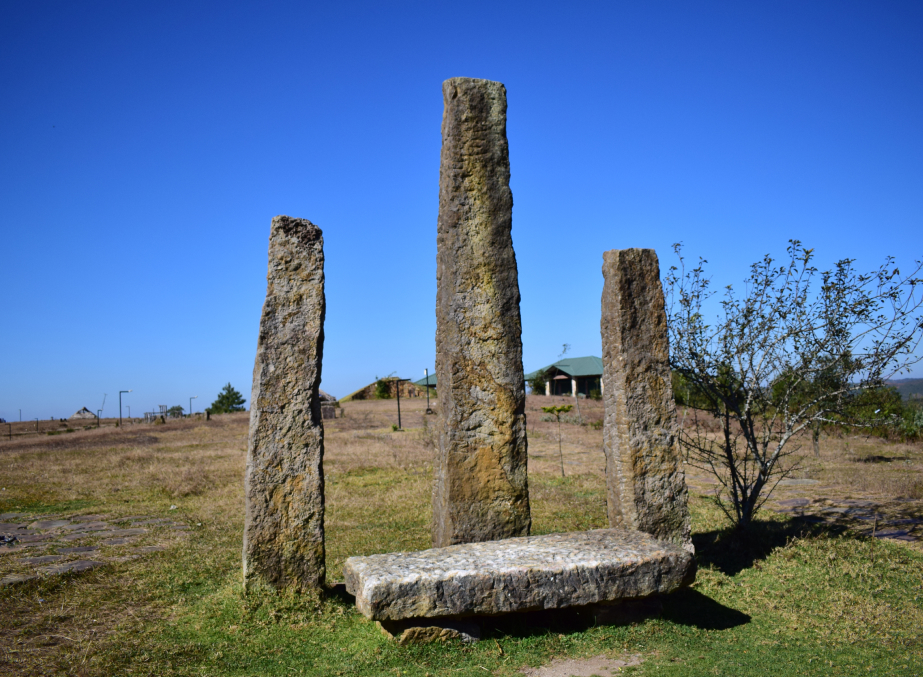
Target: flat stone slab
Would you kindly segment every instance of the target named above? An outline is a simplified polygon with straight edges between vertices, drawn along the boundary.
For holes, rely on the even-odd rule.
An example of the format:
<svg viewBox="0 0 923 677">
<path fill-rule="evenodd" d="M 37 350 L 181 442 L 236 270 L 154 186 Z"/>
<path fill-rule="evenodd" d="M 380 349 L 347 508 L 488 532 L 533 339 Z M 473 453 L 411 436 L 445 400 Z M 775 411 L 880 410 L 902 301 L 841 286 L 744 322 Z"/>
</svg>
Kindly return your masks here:
<svg viewBox="0 0 923 677">
<path fill-rule="evenodd" d="M 0 579 L 0 587 L 21 583 L 37 579 L 39 576 L 27 574 L 23 574 L 19 575 L 12 575 Z"/>
<path fill-rule="evenodd" d="M 113 528 L 108 523 L 102 522 L 78 522 L 62 527 L 62 529 L 66 531 L 83 532 L 100 531 Z"/>
<path fill-rule="evenodd" d="M 37 569 L 37 572 L 49 575 L 54 575 L 72 572 L 80 572 L 103 566 L 103 562 L 88 560 L 77 560 L 75 561 L 67 562 Z"/>
<path fill-rule="evenodd" d="M 113 538 L 102 541 L 101 542 L 102 545 L 111 546 L 119 546 L 128 544 L 133 542 L 138 539 L 129 537 L 123 538 Z"/>
<path fill-rule="evenodd" d="M 51 540 L 55 537 L 49 534 L 39 534 L 35 535 L 16 535 L 17 542 L 22 543 L 37 543 L 45 541 Z"/>
<path fill-rule="evenodd" d="M 76 553 L 80 553 L 93 552 L 99 550 L 99 547 L 95 546 L 81 546 L 77 547 L 59 548 L 57 552 L 63 553 L 67 553 L 71 554 Z"/>
<path fill-rule="evenodd" d="M 52 562 L 56 562 L 63 559 L 64 555 L 45 555 L 47 556 L 42 556 L 27 558 L 22 558 L 18 560 L 20 563 L 27 564 L 47 564 Z"/>
<path fill-rule="evenodd" d="M 355 596 L 358 610 L 372 620 L 397 620 L 407 618 L 488 615 L 612 602 L 670 592 L 693 581 L 695 576 L 695 557 L 680 546 L 655 539 L 643 533 L 619 529 L 604 529 L 591 531 L 516 538 L 456 545 L 417 552 L 395 553 L 349 558 L 344 565 L 346 590 Z"/>
<path fill-rule="evenodd" d="M 148 530 L 144 528 L 128 528 L 124 529 L 118 529 L 98 532 L 93 535 L 104 536 L 108 538 L 116 538 L 128 536 L 134 536 L 146 533 Z"/>
<path fill-rule="evenodd" d="M 27 551 L 39 544 L 27 544 L 9 547 L 11 546 L 6 546 L 0 547 L 0 557 L 25 551 Z"/>
<path fill-rule="evenodd" d="M 45 520 L 43 521 L 35 521 L 28 525 L 29 529 L 39 530 L 54 529 L 66 526 L 70 524 L 70 520 Z"/>
<path fill-rule="evenodd" d="M 80 532 L 73 533 L 63 536 L 59 537 L 57 540 L 68 542 L 78 541 L 99 535 L 95 532 Z"/>
<path fill-rule="evenodd" d="M 811 504 L 811 500 L 806 498 L 791 498 L 777 501 L 778 505 L 791 508 L 801 507 L 805 507 Z"/>
</svg>

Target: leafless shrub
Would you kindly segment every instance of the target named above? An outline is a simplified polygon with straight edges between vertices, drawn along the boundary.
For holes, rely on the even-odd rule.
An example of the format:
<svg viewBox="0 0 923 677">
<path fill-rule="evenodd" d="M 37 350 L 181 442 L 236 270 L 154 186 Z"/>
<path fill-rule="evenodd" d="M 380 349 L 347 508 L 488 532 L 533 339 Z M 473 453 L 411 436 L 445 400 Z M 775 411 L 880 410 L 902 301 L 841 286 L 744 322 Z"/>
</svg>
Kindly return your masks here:
<svg viewBox="0 0 923 677">
<path fill-rule="evenodd" d="M 922 359 L 916 352 L 923 336 L 923 279 L 917 277 L 923 266 L 918 260 L 909 275 L 902 275 L 891 258 L 869 274 L 857 273 L 850 258 L 839 261 L 832 270 L 821 272 L 811 265 L 813 250 L 792 239 L 782 266 L 768 256 L 752 265 L 742 295 L 727 285 L 716 319 L 705 319 L 706 307 L 713 293 L 701 258 L 694 270 L 686 271 L 678 244 L 679 267 L 672 267 L 666 277 L 671 360 L 677 392 L 694 407 L 692 416 L 678 431 L 689 463 L 714 475 L 724 488 L 716 497 L 719 506 L 736 527 L 747 527 L 779 481 L 795 471 L 794 456 L 798 439 L 812 432 L 817 457 L 821 425 L 881 426 L 869 405 L 888 378 Z"/>
</svg>

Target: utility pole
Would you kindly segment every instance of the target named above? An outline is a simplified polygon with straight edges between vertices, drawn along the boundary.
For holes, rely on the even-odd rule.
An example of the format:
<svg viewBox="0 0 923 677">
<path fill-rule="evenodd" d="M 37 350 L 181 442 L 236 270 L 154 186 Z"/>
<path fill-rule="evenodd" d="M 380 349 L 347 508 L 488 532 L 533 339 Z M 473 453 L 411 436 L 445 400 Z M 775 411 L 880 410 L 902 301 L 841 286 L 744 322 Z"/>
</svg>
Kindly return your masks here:
<svg viewBox="0 0 923 677">
<path fill-rule="evenodd" d="M 39 429 L 39 418 L 37 418 L 33 419 L 36 421 L 36 431 L 40 430 Z"/>
<path fill-rule="evenodd" d="M 428 368 L 425 369 L 426 386 L 427 402 L 427 406 L 425 414 L 433 414 L 432 410 L 430 406 L 429 391 L 429 379 Z"/>
<path fill-rule="evenodd" d="M 119 391 L 119 402 L 120 406 L 119 413 L 119 427 L 121 427 L 122 423 L 122 400 L 121 395 L 124 393 L 128 393 L 132 392 L 132 390 L 129 390 L 125 391 Z"/>
<path fill-rule="evenodd" d="M 97 411 L 97 428 L 101 427 L 100 426 L 100 418 L 102 409 L 101 411 L 101 409 Z"/>
<path fill-rule="evenodd" d="M 189 399 L 189 405 L 190 403 L 189 410 L 189 415 L 191 418 L 192 414 L 192 400 L 198 398 L 198 396 L 191 396 Z"/>
<path fill-rule="evenodd" d="M 400 401 L 400 383 L 402 382 L 409 381 L 409 379 L 401 379 L 398 377 L 395 379 L 397 395 L 397 402 L 398 424 L 398 430 L 402 430 L 401 420 Z"/>
</svg>

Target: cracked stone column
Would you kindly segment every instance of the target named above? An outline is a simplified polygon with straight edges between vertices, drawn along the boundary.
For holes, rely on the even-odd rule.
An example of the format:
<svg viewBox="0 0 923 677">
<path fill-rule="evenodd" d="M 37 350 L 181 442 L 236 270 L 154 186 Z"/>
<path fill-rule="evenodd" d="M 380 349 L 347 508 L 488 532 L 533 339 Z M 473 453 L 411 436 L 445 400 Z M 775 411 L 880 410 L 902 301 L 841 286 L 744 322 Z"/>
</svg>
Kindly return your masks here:
<svg viewBox="0 0 923 677">
<path fill-rule="evenodd" d="M 518 276 L 511 235 L 512 201 L 506 125 L 506 90 L 502 83 L 470 78 L 452 78 L 443 84 L 444 105 L 440 181 L 440 205 L 438 221 L 436 367 L 442 426 L 435 462 L 433 540 L 434 547 L 528 535 L 531 523 L 527 479 L 527 447 Z"/>
<path fill-rule="evenodd" d="M 323 451 L 324 435 L 318 391 L 321 378 L 325 309 L 323 240 L 321 230 L 308 220 L 277 215 L 271 223 L 266 297 L 262 312 L 253 380 L 248 452 L 245 476 L 245 523 L 243 553 L 244 586 L 259 580 L 274 587 L 293 587 L 305 590 L 320 588 L 325 580 Z"/>
<path fill-rule="evenodd" d="M 665 306 L 656 253 L 651 249 L 624 249 L 604 252 L 601 330 L 603 355 L 604 445 L 606 460 L 608 515 L 610 526 L 634 529 L 691 549 L 689 516 L 683 461 L 676 434 L 676 416 L 672 390 Z"/>
</svg>

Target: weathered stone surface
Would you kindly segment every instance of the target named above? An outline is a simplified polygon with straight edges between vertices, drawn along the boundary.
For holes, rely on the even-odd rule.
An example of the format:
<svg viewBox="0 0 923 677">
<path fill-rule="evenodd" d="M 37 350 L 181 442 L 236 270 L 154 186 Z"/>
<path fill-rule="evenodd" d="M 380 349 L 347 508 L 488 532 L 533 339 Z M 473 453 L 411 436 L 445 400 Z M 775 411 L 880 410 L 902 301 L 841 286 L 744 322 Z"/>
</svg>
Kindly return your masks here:
<svg viewBox="0 0 923 677">
<path fill-rule="evenodd" d="M 71 518 L 71 522 L 99 522 L 106 519 L 108 515 L 96 514 L 86 515 L 75 516 Z"/>
<path fill-rule="evenodd" d="M 112 538 L 116 538 L 128 536 L 133 536 L 143 534 L 148 532 L 148 529 L 144 528 L 127 528 L 123 529 L 116 529 L 94 533 L 91 535 Z M 75 537 L 80 538 L 81 534 L 76 534 L 69 537 L 64 537 L 60 540 L 70 540 Z"/>
<path fill-rule="evenodd" d="M 84 531 L 88 532 L 93 531 L 100 531 L 110 529 L 110 525 L 104 522 L 80 522 L 76 523 L 72 523 L 60 528 L 66 531 L 74 531 L 72 532 Z"/>
<path fill-rule="evenodd" d="M 37 530 L 54 529 L 70 525 L 70 520 L 47 520 L 43 521 L 36 521 L 28 525 L 28 528 Z"/>
<path fill-rule="evenodd" d="M 443 84 L 444 100 L 437 249 L 437 294 L 436 371 L 443 417 L 435 463 L 433 543 L 438 546 L 527 535 L 531 525 L 527 477 L 527 449 L 518 276 L 511 235 L 512 200 L 506 131 L 506 90 L 500 82 L 454 77 Z"/>
<path fill-rule="evenodd" d="M 38 576 L 31 574 L 22 574 L 18 575 L 11 575 L 0 579 L 0 588 L 8 585 L 12 585 L 38 579 Z"/>
<path fill-rule="evenodd" d="M 18 560 L 20 563 L 27 564 L 46 564 L 63 559 L 64 555 L 45 555 L 47 556 L 42 556 L 27 558 L 22 558 Z"/>
<path fill-rule="evenodd" d="M 37 543 L 52 540 L 55 538 L 53 534 L 38 534 L 34 535 L 16 535 L 16 539 L 18 543 Z M 80 535 L 79 538 L 85 537 L 85 535 Z M 65 536 L 63 540 L 68 539 Z"/>
<path fill-rule="evenodd" d="M 672 390 L 665 308 L 657 255 L 650 248 L 605 251 L 603 270 L 605 281 L 602 299 L 601 329 L 603 354 L 604 444 L 606 459 L 608 515 L 610 526 L 633 529 L 691 548 L 690 527 L 683 460 L 676 436 L 675 408 Z"/>
<path fill-rule="evenodd" d="M 88 560 L 78 560 L 67 562 L 37 569 L 37 572 L 48 575 L 55 575 L 72 572 L 80 572 L 90 570 L 104 565 L 103 562 Z"/>
<path fill-rule="evenodd" d="M 693 555 L 681 547 L 641 533 L 618 529 L 608 529 L 574 533 L 555 534 L 452 546 L 411 553 L 398 553 L 348 558 L 344 566 L 346 589 L 356 597 L 357 609 L 372 620 L 395 620 L 407 618 L 484 615 L 594 604 L 669 592 L 692 581 L 696 569 Z"/>
<path fill-rule="evenodd" d="M 93 552 L 99 550 L 99 547 L 95 546 L 77 546 L 79 547 L 58 548 L 58 552 L 63 553 L 82 553 Z"/>
<path fill-rule="evenodd" d="M 107 546 L 119 546 L 124 545 L 135 542 L 138 539 L 132 538 L 112 538 L 102 541 L 101 540 L 101 544 Z"/>
<path fill-rule="evenodd" d="M 275 587 L 290 586 L 305 589 L 322 587 L 325 578 L 324 549 L 324 483 L 322 467 L 324 437 L 318 389 L 321 378 L 325 312 L 323 240 L 321 230 L 308 220 L 279 216 L 272 220 L 266 298 L 262 313 L 253 380 L 248 454 L 245 478 L 246 509 L 243 554 L 244 585 L 260 580 Z"/>
</svg>

